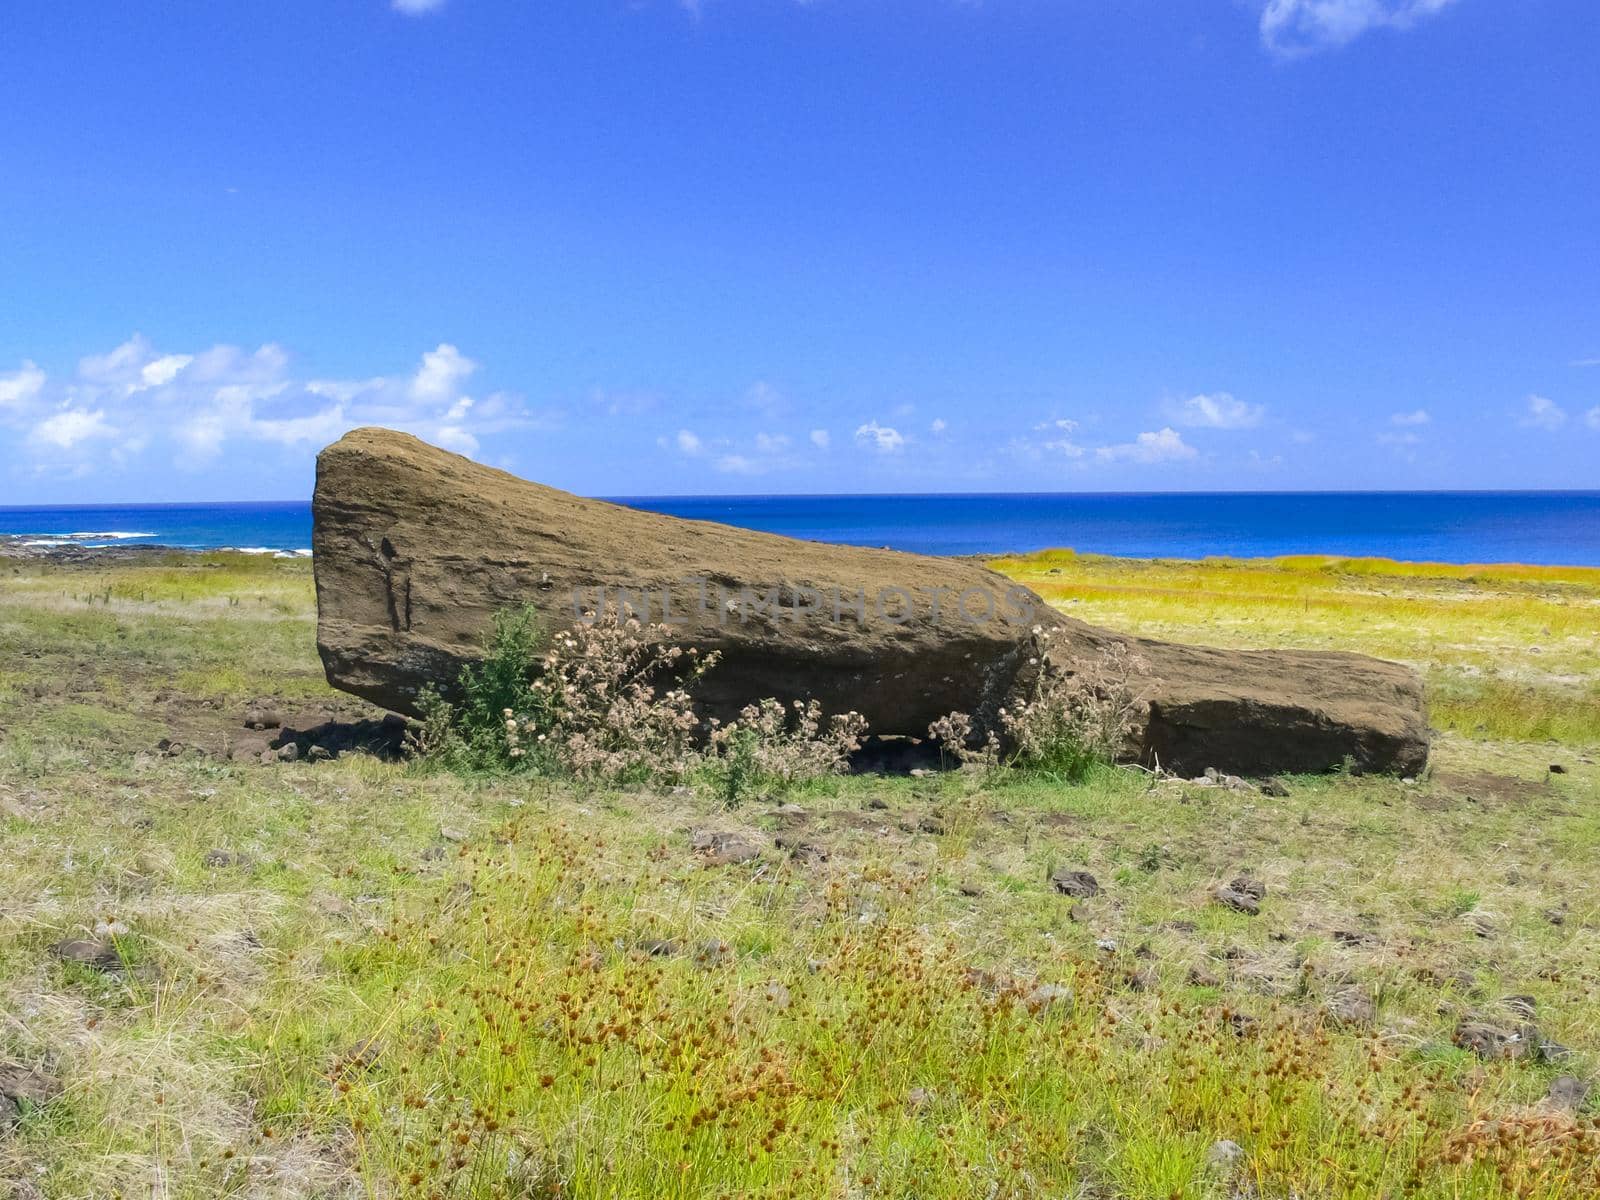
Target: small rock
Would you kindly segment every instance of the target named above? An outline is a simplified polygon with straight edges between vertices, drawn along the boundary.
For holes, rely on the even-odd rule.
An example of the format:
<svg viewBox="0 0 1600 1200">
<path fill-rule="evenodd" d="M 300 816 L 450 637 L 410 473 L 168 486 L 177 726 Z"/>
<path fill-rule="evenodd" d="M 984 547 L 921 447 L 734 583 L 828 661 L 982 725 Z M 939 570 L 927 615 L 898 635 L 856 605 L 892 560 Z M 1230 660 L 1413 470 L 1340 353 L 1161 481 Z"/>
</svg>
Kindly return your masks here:
<svg viewBox="0 0 1600 1200">
<path fill-rule="evenodd" d="M 890 806 L 882 797 L 875 796 L 870 798 L 865 802 L 865 806 L 868 810 L 877 811 L 883 811 L 888 810 Z"/>
<path fill-rule="evenodd" d="M 1106 954 L 1115 954 L 1119 944 L 1113 939 L 1107 938 L 1103 938 L 1096 941 L 1097 949 Z"/>
<path fill-rule="evenodd" d="M 1248 915 L 1258 915 L 1260 911 L 1260 898 L 1249 892 L 1241 891 L 1230 885 L 1218 885 L 1211 890 L 1213 900 L 1226 907 Z"/>
<path fill-rule="evenodd" d="M 1536 1000 L 1534 996 L 1523 994 L 1506 996 L 1501 1002 L 1511 1014 L 1524 1020 L 1532 1021 L 1536 1014 Z"/>
<path fill-rule="evenodd" d="M 1554 926 L 1562 926 L 1566 923 L 1567 915 L 1565 908 L 1555 908 L 1546 910 L 1543 915 L 1547 922 Z"/>
<path fill-rule="evenodd" d="M 768 984 L 765 989 L 765 997 L 768 1003 L 780 1010 L 785 1010 L 789 1008 L 791 1003 L 791 995 L 788 988 L 780 982 L 774 981 Z"/>
<path fill-rule="evenodd" d="M 828 862 L 830 855 L 828 849 L 822 845 L 788 836 L 781 835 L 774 840 L 777 846 L 788 851 L 792 860 L 803 865 L 817 865 Z"/>
<path fill-rule="evenodd" d="M 936 772 L 930 769 L 924 768 L 912 768 L 909 772 L 910 777 L 915 778 L 926 778 L 934 776 Z"/>
<path fill-rule="evenodd" d="M 984 894 L 984 890 L 980 884 L 972 881 L 963 881 L 957 884 L 957 891 L 962 895 L 971 898 L 976 898 L 980 897 Z"/>
<path fill-rule="evenodd" d="M 1286 783 L 1276 777 L 1272 777 L 1263 781 L 1259 786 L 1261 794 L 1268 797 L 1283 798 L 1290 796 L 1291 792 Z"/>
<path fill-rule="evenodd" d="M 1071 988 L 1056 984 L 1041 984 L 1029 991 L 1023 1000 L 1024 1005 L 1030 1012 L 1039 1013 L 1056 1004 L 1069 1004 L 1074 997 Z"/>
<path fill-rule="evenodd" d="M 1334 1023 L 1345 1026 L 1360 1027 L 1372 1025 L 1376 1018 L 1376 1005 L 1370 994 L 1362 987 L 1352 986 L 1338 992 L 1329 999 L 1326 1005 L 1327 1014 Z"/>
<path fill-rule="evenodd" d="M 809 813 L 803 806 L 793 803 L 785 803 L 778 806 L 775 812 L 778 816 L 789 818 L 805 818 Z"/>
<path fill-rule="evenodd" d="M 452 827 L 440 827 L 439 836 L 446 841 L 458 844 L 466 842 L 469 838 L 469 834 L 465 831 Z"/>
<path fill-rule="evenodd" d="M 1224 1139 L 1216 1142 L 1208 1149 L 1206 1159 L 1209 1165 L 1226 1169 L 1231 1169 L 1243 1159 L 1245 1152 L 1242 1146 L 1231 1140 Z"/>
<path fill-rule="evenodd" d="M 912 1089 L 906 1094 L 906 1108 L 916 1111 L 921 1109 L 931 1102 L 933 1095 L 929 1088 L 917 1087 Z"/>
<path fill-rule="evenodd" d="M 1227 1025 L 1234 1034 L 1239 1037 L 1245 1037 L 1255 1033 L 1259 1023 L 1253 1015 L 1247 1013 L 1235 1011 L 1226 1011 L 1224 1020 Z"/>
<path fill-rule="evenodd" d="M 1530 1026 L 1508 1029 L 1477 1021 L 1461 1020 L 1453 1035 L 1453 1043 L 1458 1047 L 1469 1050 L 1482 1058 L 1491 1060 L 1532 1058 L 1538 1055 L 1540 1042 L 1538 1030 Z"/>
<path fill-rule="evenodd" d="M 718 866 L 738 864 L 756 858 L 760 852 L 759 847 L 739 833 L 702 831 L 692 836 L 691 847 L 704 856 L 707 866 Z"/>
<path fill-rule="evenodd" d="M 1074 924 L 1087 924 L 1090 919 L 1090 914 L 1086 907 L 1079 903 L 1073 903 L 1068 910 L 1068 917 Z"/>
<path fill-rule="evenodd" d="M 334 756 L 326 747 L 314 744 L 306 752 L 306 760 L 310 762 L 321 762 L 331 760 Z"/>
<path fill-rule="evenodd" d="M 1159 977 L 1154 968 L 1148 965 L 1144 965 L 1129 973 L 1127 977 L 1127 985 L 1133 991 L 1143 993 L 1156 991 L 1159 983 Z"/>
<path fill-rule="evenodd" d="M 674 939 L 660 938 L 643 939 L 639 944 L 640 950 L 652 957 L 672 957 L 679 953 L 680 946 Z"/>
<path fill-rule="evenodd" d="M 433 862 L 442 860 L 445 855 L 444 847 L 435 845 L 424 849 L 421 855 L 422 860 L 426 862 Z"/>
<path fill-rule="evenodd" d="M 1549 774 L 1560 775 L 1567 773 L 1567 768 L 1561 764 L 1549 764 Z"/>
<path fill-rule="evenodd" d="M 1096 878 L 1087 871 L 1063 868 L 1059 868 L 1050 875 L 1050 882 L 1055 892 L 1079 899 L 1090 898 L 1100 894 L 1101 889 Z"/>
<path fill-rule="evenodd" d="M 278 728 L 282 725 L 282 718 L 275 710 L 265 707 L 252 707 L 246 711 L 243 722 L 246 728 L 254 730 L 262 730 Z"/>
<path fill-rule="evenodd" d="M 1552 1080 L 1547 1091 L 1546 1103 L 1555 1109 L 1575 1115 L 1582 1110 L 1590 1090 L 1588 1083 L 1574 1076 L 1564 1075 Z"/>
<path fill-rule="evenodd" d="M 276 750 L 276 757 L 279 762 L 292 763 L 298 761 L 300 757 L 299 745 L 291 740 Z"/>
<path fill-rule="evenodd" d="M 8 1131 L 34 1108 L 45 1105 L 61 1094 L 63 1086 L 58 1079 L 41 1071 L 13 1063 L 0 1062 L 0 1133 Z"/>
<path fill-rule="evenodd" d="M 1209 988 L 1215 988 L 1221 986 L 1221 980 L 1207 968 L 1196 964 L 1190 968 L 1186 977 L 1186 982 L 1191 986 Z"/>
<path fill-rule="evenodd" d="M 919 819 L 916 827 L 918 832 L 942 837 L 946 832 L 946 822 L 936 814 L 928 814 Z"/>
<path fill-rule="evenodd" d="M 51 947 L 52 953 L 63 961 L 82 965 L 104 972 L 114 972 L 122 969 L 122 960 L 114 945 L 105 942 L 76 939 L 69 939 L 57 943 Z"/>
<path fill-rule="evenodd" d="M 202 865 L 208 868 L 217 869 L 246 865 L 247 861 L 244 856 L 223 849 L 213 849 L 205 854 L 202 859 Z"/>
<path fill-rule="evenodd" d="M 1569 1047 L 1548 1039 L 1540 1038 L 1537 1045 L 1537 1057 L 1539 1061 L 1550 1063 L 1565 1061 L 1570 1058 L 1572 1053 Z"/>
</svg>

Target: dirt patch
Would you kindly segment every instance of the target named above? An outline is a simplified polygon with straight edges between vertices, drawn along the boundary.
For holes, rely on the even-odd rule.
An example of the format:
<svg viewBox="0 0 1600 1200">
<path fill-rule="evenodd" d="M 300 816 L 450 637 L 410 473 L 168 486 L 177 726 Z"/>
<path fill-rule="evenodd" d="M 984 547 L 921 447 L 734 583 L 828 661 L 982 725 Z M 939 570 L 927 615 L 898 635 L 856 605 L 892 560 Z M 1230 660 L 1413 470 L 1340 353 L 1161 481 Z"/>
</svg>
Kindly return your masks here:
<svg viewBox="0 0 1600 1200">
<path fill-rule="evenodd" d="M 1551 799 L 1553 793 L 1547 778 L 1536 780 L 1486 771 L 1441 771 L 1434 775 L 1430 792 L 1418 792 L 1418 806 L 1430 807 L 1442 800 L 1447 802 L 1452 799 L 1494 805 L 1522 805 Z"/>
</svg>

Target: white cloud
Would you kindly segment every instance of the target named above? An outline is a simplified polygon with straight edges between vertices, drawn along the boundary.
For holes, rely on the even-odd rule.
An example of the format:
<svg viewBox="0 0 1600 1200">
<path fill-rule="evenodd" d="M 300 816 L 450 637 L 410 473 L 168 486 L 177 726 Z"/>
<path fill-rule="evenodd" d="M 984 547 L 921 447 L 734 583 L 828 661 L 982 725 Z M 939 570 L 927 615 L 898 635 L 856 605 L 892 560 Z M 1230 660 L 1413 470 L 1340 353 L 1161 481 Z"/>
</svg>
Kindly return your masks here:
<svg viewBox="0 0 1600 1200">
<path fill-rule="evenodd" d="M 1593 430 L 1600 431 L 1600 406 L 1596 406 L 1588 411 L 1585 419 L 1588 426 Z"/>
<path fill-rule="evenodd" d="M 810 432 L 809 437 L 810 442 L 816 447 L 820 449 L 828 449 L 831 443 L 831 435 L 827 429 L 815 429 Z"/>
<path fill-rule="evenodd" d="M 51 380 L 30 360 L 18 372 L 0 377 L 0 443 L 20 447 L 19 466 L 32 457 L 35 470 L 78 475 L 93 465 L 126 465 L 145 453 L 166 448 L 179 466 L 195 467 L 219 456 L 232 441 L 310 451 L 360 425 L 374 424 L 404 430 L 462 453 L 476 454 L 481 434 L 531 426 L 537 421 L 516 398 L 498 392 L 479 402 L 460 391 L 477 366 L 447 342 L 424 354 L 413 374 L 352 380 L 307 380 L 294 377 L 288 352 L 271 342 L 252 351 L 222 344 L 191 353 L 159 353 L 143 336 L 136 335 L 109 352 L 80 358 L 75 375 Z M 26 436 L 7 438 L 8 427 Z"/>
<path fill-rule="evenodd" d="M 1566 424 L 1567 416 L 1565 410 L 1546 397 L 1534 394 L 1528 397 L 1526 403 L 1526 412 L 1521 422 L 1525 427 L 1531 427 L 1553 432 L 1559 430 Z"/>
<path fill-rule="evenodd" d="M 1455 0 L 1268 0 L 1262 11 L 1259 26 L 1262 43 L 1271 51 L 1285 57 L 1295 57 L 1344 46 L 1371 30 L 1380 29 L 1404 30 L 1448 8 Z"/>
<path fill-rule="evenodd" d="M 463 355 L 453 344 L 441 343 L 436 349 L 424 354 L 422 365 L 412 379 L 410 390 L 413 399 L 423 403 L 435 403 L 453 400 L 459 390 L 459 385 L 477 370 L 477 364 Z"/>
<path fill-rule="evenodd" d="M 66 409 L 51 416 L 36 424 L 30 434 L 31 441 L 69 451 L 84 441 L 115 436 L 117 431 L 106 422 L 104 410 L 89 411 L 78 409 Z"/>
<path fill-rule="evenodd" d="M 935 435 L 942 434 L 947 428 L 947 422 L 942 418 L 935 418 L 930 424 L 930 431 Z"/>
<path fill-rule="evenodd" d="M 902 449 L 906 440 L 899 431 L 891 427 L 884 426 L 873 420 L 858 427 L 854 435 L 858 444 L 876 449 L 879 453 L 894 453 Z"/>
<path fill-rule="evenodd" d="M 738 454 L 729 454 L 719 458 L 716 463 L 716 469 L 724 473 L 752 475 L 760 473 L 763 468 L 762 464 L 746 456 Z"/>
<path fill-rule="evenodd" d="M 758 452 L 769 455 L 781 453 L 789 447 L 789 439 L 786 435 L 776 434 L 758 433 L 755 438 L 755 445 Z"/>
<path fill-rule="evenodd" d="M 1127 461 L 1146 464 L 1181 461 L 1194 459 L 1198 453 L 1196 449 L 1184 442 L 1180 434 L 1169 426 L 1157 431 L 1140 433 L 1133 442 L 1101 447 L 1096 450 L 1096 456 L 1103 461 Z"/>
<path fill-rule="evenodd" d="M 701 453 L 703 448 L 702 442 L 698 435 L 688 429 L 680 429 L 675 436 L 675 442 L 678 450 L 685 455 L 693 456 Z"/>
<path fill-rule="evenodd" d="M 775 417 L 787 409 L 788 405 L 786 398 L 775 387 L 764 381 L 758 381 L 747 388 L 742 400 L 746 406 L 769 417 Z"/>
<path fill-rule="evenodd" d="M 24 360 L 18 371 L 0 376 L 0 408 L 12 408 L 19 409 L 31 404 L 39 397 L 47 380 L 46 373 L 30 360 Z"/>
<path fill-rule="evenodd" d="M 1377 435 L 1377 442 L 1381 445 L 1396 447 L 1409 447 L 1419 445 L 1422 439 L 1419 434 L 1409 431 L 1385 431 Z"/>
<path fill-rule="evenodd" d="M 1042 422 L 1034 426 L 1034 430 L 1038 432 L 1049 431 L 1058 431 L 1064 434 L 1070 434 L 1078 428 L 1078 422 L 1070 419 L 1055 419 L 1050 421 Z"/>
<path fill-rule="evenodd" d="M 395 11 L 408 15 L 419 15 L 434 11 L 443 7 L 445 0 L 391 0 L 391 6 Z"/>
<path fill-rule="evenodd" d="M 1180 425 L 1231 430 L 1253 427 L 1259 423 L 1264 413 L 1264 406 L 1246 404 L 1225 391 L 1208 394 L 1199 394 L 1179 402 L 1171 402 L 1166 405 L 1168 416 Z"/>
<path fill-rule="evenodd" d="M 1396 413 L 1390 417 L 1390 424 L 1400 427 L 1412 427 L 1423 426 L 1431 423 L 1431 415 L 1427 410 L 1419 408 L 1413 411 Z"/>
</svg>

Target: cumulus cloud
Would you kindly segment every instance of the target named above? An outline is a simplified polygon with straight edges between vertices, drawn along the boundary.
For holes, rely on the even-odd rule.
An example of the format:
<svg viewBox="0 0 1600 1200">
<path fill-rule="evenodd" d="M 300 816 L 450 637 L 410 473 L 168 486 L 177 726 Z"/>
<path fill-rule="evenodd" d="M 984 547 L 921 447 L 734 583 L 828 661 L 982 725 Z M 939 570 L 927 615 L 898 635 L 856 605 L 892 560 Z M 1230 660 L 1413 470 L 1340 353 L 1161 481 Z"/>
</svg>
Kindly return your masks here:
<svg viewBox="0 0 1600 1200">
<path fill-rule="evenodd" d="M 87 411 L 73 408 L 60 411 L 38 422 L 29 434 L 32 441 L 64 450 L 69 450 L 86 441 L 115 436 L 117 431 L 106 422 L 104 410 Z"/>
<path fill-rule="evenodd" d="M 1381 445 L 1399 448 L 1417 446 L 1422 440 L 1419 434 L 1411 431 L 1384 431 L 1377 435 L 1377 442 Z"/>
<path fill-rule="evenodd" d="M 785 435 L 780 434 L 758 433 L 755 438 L 756 450 L 760 453 L 770 455 L 781 453 L 789 447 L 789 438 Z"/>
<path fill-rule="evenodd" d="M 685 455 L 694 456 L 702 453 L 703 445 L 699 436 L 692 431 L 685 429 L 680 429 L 675 436 L 675 443 L 678 450 Z"/>
<path fill-rule="evenodd" d="M 882 425 L 874 420 L 857 427 L 854 437 L 858 444 L 874 449 L 881 453 L 895 453 L 902 449 L 906 441 L 901 433 L 894 428 Z"/>
<path fill-rule="evenodd" d="M 1567 421 L 1567 412 L 1550 399 L 1536 394 L 1527 397 L 1525 414 L 1522 419 L 1521 424 L 1526 427 L 1536 428 L 1551 432 L 1561 429 Z"/>
<path fill-rule="evenodd" d="M 1242 402 L 1226 391 L 1208 394 L 1199 394 L 1182 401 L 1170 402 L 1166 407 L 1168 416 L 1177 423 L 1184 426 L 1233 430 L 1253 427 L 1260 423 L 1265 407 Z"/>
<path fill-rule="evenodd" d="M 407 15 L 420 15 L 437 10 L 443 7 L 445 0 L 391 0 L 391 6 L 393 10 Z"/>
<path fill-rule="evenodd" d="M 285 349 L 270 342 L 252 351 L 222 344 L 190 353 L 160 352 L 143 336 L 136 335 L 108 352 L 81 357 L 75 373 L 53 380 L 31 361 L 0 377 L 0 427 L 23 434 L 8 440 L 21 449 L 15 466 L 33 468 L 35 472 L 76 474 L 96 464 L 121 465 L 165 447 L 179 465 L 196 466 L 218 457 L 230 443 L 253 443 L 311 451 L 360 425 L 376 424 L 404 430 L 465 454 L 477 453 L 480 435 L 537 423 L 518 400 L 501 392 L 475 399 L 462 389 L 478 366 L 447 342 L 424 354 L 414 372 L 352 380 L 298 378 Z"/>
<path fill-rule="evenodd" d="M 1157 431 L 1139 433 L 1133 442 L 1100 447 L 1096 451 L 1097 458 L 1107 462 L 1123 461 L 1146 464 L 1191 460 L 1197 457 L 1197 450 L 1183 441 L 1182 436 L 1170 426 Z"/>
<path fill-rule="evenodd" d="M 942 418 L 935 418 L 930 424 L 930 431 L 935 435 L 942 434 L 947 428 L 947 422 Z"/>
<path fill-rule="evenodd" d="M 1451 6 L 1456 0 L 1268 0 L 1262 11 L 1259 23 L 1260 37 L 1265 47 L 1274 53 L 1286 57 L 1295 57 L 1344 46 L 1373 29 L 1405 30 Z"/>
<path fill-rule="evenodd" d="M 1596 406 L 1588 411 L 1585 419 L 1588 426 L 1593 430 L 1600 431 L 1600 406 Z"/>
<path fill-rule="evenodd" d="M 1431 423 L 1431 414 L 1426 410 L 1421 408 L 1408 412 L 1401 412 L 1393 414 L 1390 418 L 1390 423 L 1395 426 L 1402 427 L 1414 427 L 1427 425 Z"/>
<path fill-rule="evenodd" d="M 809 435 L 810 443 L 819 449 L 828 449 L 831 444 L 831 435 L 828 430 L 819 428 L 811 431 Z"/>
<path fill-rule="evenodd" d="M 31 361 L 25 359 L 17 371 L 0 375 L 0 409 L 13 408 L 19 409 L 31 404 L 41 393 L 47 380 L 46 373 Z"/>
</svg>

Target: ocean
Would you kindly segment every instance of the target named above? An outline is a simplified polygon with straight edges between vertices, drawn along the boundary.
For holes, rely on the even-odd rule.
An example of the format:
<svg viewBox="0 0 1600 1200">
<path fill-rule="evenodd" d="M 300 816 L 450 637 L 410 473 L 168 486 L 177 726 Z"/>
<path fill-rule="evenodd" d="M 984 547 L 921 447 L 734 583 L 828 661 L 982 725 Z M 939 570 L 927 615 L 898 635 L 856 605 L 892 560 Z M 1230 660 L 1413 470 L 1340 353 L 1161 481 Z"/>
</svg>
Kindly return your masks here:
<svg viewBox="0 0 1600 1200">
<path fill-rule="evenodd" d="M 619 499 L 634 507 L 810 539 L 946 555 L 1071 548 L 1081 552 L 1141 557 L 1266 557 L 1293 554 L 1324 554 L 1457 563 L 1509 562 L 1600 567 L 1600 490 L 1588 492 L 1085 494 L 664 497 Z M 192 549 L 229 547 L 265 554 L 310 554 L 310 506 L 297 502 L 36 507 L 0 507 L 0 534 L 36 544 L 167 545 Z"/>
</svg>

